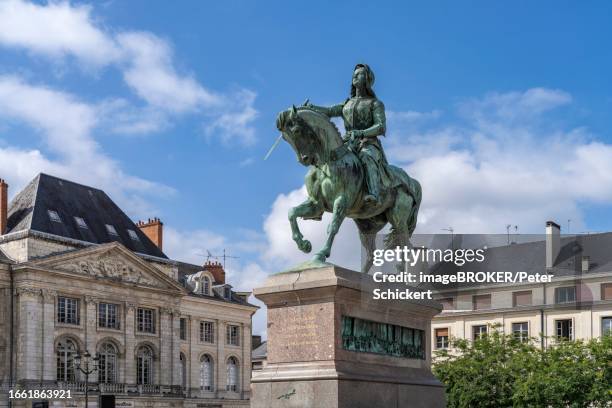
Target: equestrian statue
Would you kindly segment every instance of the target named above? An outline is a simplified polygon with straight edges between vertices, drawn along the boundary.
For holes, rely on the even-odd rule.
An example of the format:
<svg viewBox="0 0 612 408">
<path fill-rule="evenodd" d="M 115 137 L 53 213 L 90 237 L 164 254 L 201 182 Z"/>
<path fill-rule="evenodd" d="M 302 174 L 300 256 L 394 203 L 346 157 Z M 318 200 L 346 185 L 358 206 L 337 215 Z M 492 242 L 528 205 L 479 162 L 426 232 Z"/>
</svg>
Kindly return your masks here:
<svg viewBox="0 0 612 408">
<path fill-rule="evenodd" d="M 281 112 L 277 118 L 276 125 L 282 137 L 294 150 L 300 163 L 309 167 L 305 180 L 308 196 L 307 200 L 290 210 L 289 215 L 293 238 L 299 249 L 308 254 L 312 249 L 311 243 L 303 237 L 297 222 L 297 218 L 320 220 L 324 212 L 332 212 L 332 220 L 327 230 L 327 239 L 323 248 L 316 253 L 313 261 L 323 263 L 330 255 L 334 239 L 345 217 L 352 218 L 358 227 L 362 244 L 367 254 L 362 270 L 367 273 L 372 265 L 376 234 L 389 223 L 392 228 L 384 243 L 386 248 L 410 246 L 409 240 L 416 226 L 418 212 L 421 201 L 421 187 L 418 181 L 410 177 L 401 168 L 388 164 L 379 136 L 385 136 L 386 122 L 384 105 L 376 96 L 373 89 L 374 73 L 367 64 L 357 64 L 353 70 L 350 97 L 340 104 L 329 107 L 316 106 L 307 101 L 301 106 Z M 344 138 L 330 118 L 342 117 L 346 131 Z"/>
</svg>

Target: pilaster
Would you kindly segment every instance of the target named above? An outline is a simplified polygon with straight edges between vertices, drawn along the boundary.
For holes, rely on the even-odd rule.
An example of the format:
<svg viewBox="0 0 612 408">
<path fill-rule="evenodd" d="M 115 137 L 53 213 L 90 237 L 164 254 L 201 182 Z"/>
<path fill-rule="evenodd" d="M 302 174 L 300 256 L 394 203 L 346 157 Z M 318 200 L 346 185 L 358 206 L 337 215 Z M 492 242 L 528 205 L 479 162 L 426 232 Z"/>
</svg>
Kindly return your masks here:
<svg viewBox="0 0 612 408">
<path fill-rule="evenodd" d="M 41 341 L 42 345 L 41 350 L 42 356 L 46 356 L 42 360 L 42 381 L 52 381 L 56 380 L 56 359 L 48 356 L 53 356 L 55 352 L 54 347 L 54 331 L 56 318 L 55 314 L 56 292 L 49 289 L 42 289 L 42 318 L 41 327 L 42 325 Z"/>
<path fill-rule="evenodd" d="M 36 288 L 26 287 L 19 287 L 17 290 L 18 329 L 17 338 L 17 381 L 27 380 L 34 381 L 39 381 L 42 373 L 41 366 L 42 361 L 41 348 L 41 338 L 39 330 L 42 318 L 41 295 L 41 290 Z"/>
<path fill-rule="evenodd" d="M 135 326 L 135 313 L 136 305 L 133 303 L 126 302 L 124 310 L 125 310 L 124 328 L 125 338 L 125 354 L 124 363 L 125 383 L 130 384 L 136 384 L 135 349 L 136 341 L 134 332 Z"/>
</svg>

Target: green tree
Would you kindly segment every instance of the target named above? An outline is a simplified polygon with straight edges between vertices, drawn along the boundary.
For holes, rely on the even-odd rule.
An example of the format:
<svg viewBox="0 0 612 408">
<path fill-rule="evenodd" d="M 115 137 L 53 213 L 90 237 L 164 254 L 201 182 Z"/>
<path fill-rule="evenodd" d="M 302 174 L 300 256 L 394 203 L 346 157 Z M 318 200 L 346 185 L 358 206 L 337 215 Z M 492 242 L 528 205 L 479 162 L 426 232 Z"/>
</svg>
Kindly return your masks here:
<svg viewBox="0 0 612 408">
<path fill-rule="evenodd" d="M 522 342 L 509 335 L 505 335 L 494 329 L 474 342 L 459 339 L 452 342 L 453 351 L 443 350 L 436 352 L 433 370 L 435 375 L 445 384 L 448 408 L 504 407 L 603 407 L 612 405 L 612 336 L 587 342 L 577 341 L 560 341 L 544 350 L 537 348 L 535 338 L 527 342 Z"/>
</svg>

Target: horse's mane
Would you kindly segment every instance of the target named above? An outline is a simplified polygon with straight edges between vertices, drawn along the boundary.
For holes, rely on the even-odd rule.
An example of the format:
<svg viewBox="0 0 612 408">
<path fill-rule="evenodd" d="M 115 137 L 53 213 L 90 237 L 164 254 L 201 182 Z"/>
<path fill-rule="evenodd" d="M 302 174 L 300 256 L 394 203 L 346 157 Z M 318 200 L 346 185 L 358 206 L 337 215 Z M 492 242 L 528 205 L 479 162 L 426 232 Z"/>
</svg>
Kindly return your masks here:
<svg viewBox="0 0 612 408">
<path fill-rule="evenodd" d="M 341 135 L 335 123 L 331 121 L 329 117 L 326 115 L 306 107 L 301 107 L 298 111 L 298 115 L 314 130 L 316 134 L 320 135 L 323 133 L 326 137 L 322 138 L 321 142 L 323 142 L 329 150 L 333 149 L 343 144 Z"/>
</svg>

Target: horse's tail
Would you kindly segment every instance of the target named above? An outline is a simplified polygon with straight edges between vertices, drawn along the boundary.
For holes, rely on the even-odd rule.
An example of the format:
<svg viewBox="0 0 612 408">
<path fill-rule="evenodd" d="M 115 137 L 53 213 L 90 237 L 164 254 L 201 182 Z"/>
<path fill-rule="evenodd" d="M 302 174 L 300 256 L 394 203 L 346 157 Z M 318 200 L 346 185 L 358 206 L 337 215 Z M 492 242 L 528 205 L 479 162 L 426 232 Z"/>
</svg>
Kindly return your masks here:
<svg viewBox="0 0 612 408">
<path fill-rule="evenodd" d="M 412 178 L 402 169 L 396 166 L 390 165 L 388 166 L 393 175 L 397 180 L 400 187 L 405 189 L 408 194 L 412 197 L 415 203 L 411 210 L 411 211 L 407 220 L 407 224 L 409 236 L 411 236 L 416 227 L 419 208 L 422 200 L 422 191 L 420 183 L 416 179 Z"/>
</svg>

